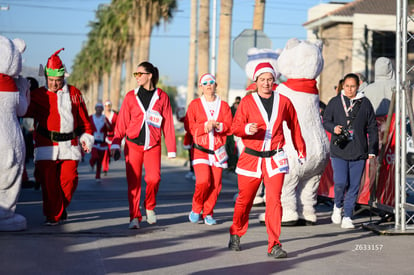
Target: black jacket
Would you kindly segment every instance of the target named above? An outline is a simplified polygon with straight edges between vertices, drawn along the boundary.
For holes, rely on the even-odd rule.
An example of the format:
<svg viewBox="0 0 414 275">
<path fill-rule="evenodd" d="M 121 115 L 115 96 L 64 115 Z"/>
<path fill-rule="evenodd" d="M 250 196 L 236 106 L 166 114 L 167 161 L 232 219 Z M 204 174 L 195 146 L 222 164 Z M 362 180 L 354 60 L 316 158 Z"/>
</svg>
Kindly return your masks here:
<svg viewBox="0 0 414 275">
<path fill-rule="evenodd" d="M 341 93 L 330 100 L 325 110 L 323 118 L 323 125 L 326 130 L 331 133 L 331 139 L 330 143 L 331 157 L 341 158 L 347 160 L 354 160 L 367 159 L 369 154 L 377 155 L 379 147 L 377 123 L 375 117 L 375 113 L 370 102 L 361 92 L 352 101 L 360 101 L 360 107 L 352 123 L 353 133 L 353 140 L 349 140 L 337 145 L 333 144 L 338 137 L 334 132 L 335 125 L 341 125 L 345 127 L 347 124 L 347 119 L 341 98 Z M 351 103 L 351 100 L 345 96 L 343 96 L 346 106 L 349 107 Z M 348 114 L 351 115 L 351 110 Z"/>
</svg>

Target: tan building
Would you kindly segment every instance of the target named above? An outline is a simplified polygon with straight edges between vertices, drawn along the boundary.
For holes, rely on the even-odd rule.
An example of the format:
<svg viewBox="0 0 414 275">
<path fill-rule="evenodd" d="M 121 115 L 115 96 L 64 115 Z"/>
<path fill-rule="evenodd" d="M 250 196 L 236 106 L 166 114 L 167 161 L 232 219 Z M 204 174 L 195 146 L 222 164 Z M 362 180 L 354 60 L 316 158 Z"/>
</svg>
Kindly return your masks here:
<svg viewBox="0 0 414 275">
<path fill-rule="evenodd" d="M 395 60 L 396 1 L 388 0 L 356 0 L 348 3 L 338 2 L 332 2 L 318 5 L 312 8 L 308 12 L 308 21 L 302 25 L 309 31 L 307 35 L 309 40 L 321 39 L 323 42 L 323 54 L 325 62 L 324 68 L 320 76 L 319 83 L 320 97 L 323 102 L 327 103 L 332 97 L 336 95 L 335 87 L 340 79 L 346 74 L 351 72 L 365 74 L 369 83 L 374 81 L 374 67 L 375 61 L 378 57 L 383 56 Z M 413 48 L 413 43 L 409 43 L 408 52 L 414 52 Z M 408 25 L 408 29 L 414 29 L 414 26 Z M 412 60 L 408 62 L 409 66 L 413 64 Z M 407 58 L 410 60 L 410 53 Z"/>
</svg>

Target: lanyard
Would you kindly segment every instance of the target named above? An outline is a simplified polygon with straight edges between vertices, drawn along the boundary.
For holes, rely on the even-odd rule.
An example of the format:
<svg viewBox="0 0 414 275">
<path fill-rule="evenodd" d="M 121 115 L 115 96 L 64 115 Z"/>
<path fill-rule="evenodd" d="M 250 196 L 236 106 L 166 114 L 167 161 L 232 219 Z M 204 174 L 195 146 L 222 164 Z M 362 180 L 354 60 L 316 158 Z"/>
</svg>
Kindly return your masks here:
<svg viewBox="0 0 414 275">
<path fill-rule="evenodd" d="M 347 123 L 349 123 L 350 119 L 349 118 L 349 111 L 352 111 L 353 108 L 356 102 L 357 101 L 352 102 L 351 98 L 350 101 L 351 102 L 353 103 L 347 108 L 346 105 L 343 94 L 341 94 L 341 99 L 343 106 L 347 119 Z"/>
</svg>

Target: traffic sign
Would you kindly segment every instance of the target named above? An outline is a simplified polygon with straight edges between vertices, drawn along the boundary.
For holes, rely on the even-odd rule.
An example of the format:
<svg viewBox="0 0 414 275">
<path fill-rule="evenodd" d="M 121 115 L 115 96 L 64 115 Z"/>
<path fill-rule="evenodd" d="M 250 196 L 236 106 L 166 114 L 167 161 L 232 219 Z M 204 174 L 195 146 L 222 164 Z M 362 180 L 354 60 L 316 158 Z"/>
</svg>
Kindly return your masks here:
<svg viewBox="0 0 414 275">
<path fill-rule="evenodd" d="M 259 30 L 249 29 L 244 29 L 233 41 L 233 58 L 240 67 L 244 70 L 248 58 L 247 53 L 249 49 L 254 47 L 259 48 L 263 48 L 272 49 L 272 42 L 266 35 L 263 31 Z"/>
</svg>

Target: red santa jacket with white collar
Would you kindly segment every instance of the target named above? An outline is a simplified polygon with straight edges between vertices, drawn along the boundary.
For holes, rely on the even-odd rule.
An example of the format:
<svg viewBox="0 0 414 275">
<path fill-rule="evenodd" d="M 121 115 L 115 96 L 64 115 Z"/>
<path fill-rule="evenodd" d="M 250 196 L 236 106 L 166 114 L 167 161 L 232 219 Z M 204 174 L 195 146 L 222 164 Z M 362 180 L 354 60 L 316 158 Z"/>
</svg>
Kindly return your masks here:
<svg viewBox="0 0 414 275">
<path fill-rule="evenodd" d="M 94 141 L 93 136 L 93 131 L 89 119 L 88 113 L 81 92 L 75 87 L 65 83 L 62 89 L 55 93 L 50 91 L 45 87 L 41 87 L 31 92 L 31 101 L 27 112 L 25 116 L 34 118 L 35 122 L 35 128 L 40 127 L 49 131 L 55 131 L 61 133 L 79 132 L 80 138 L 76 137 L 68 141 L 55 142 L 46 137 L 35 130 L 35 149 L 34 154 L 35 160 L 81 160 L 81 149 L 78 141 L 86 143 L 90 150 Z"/>
<path fill-rule="evenodd" d="M 94 114 L 89 117 L 93 131 L 94 139 L 94 143 L 93 147 L 98 149 L 99 150 L 106 150 L 108 149 L 108 145 L 106 141 L 107 136 L 108 132 L 112 130 L 109 120 L 106 118 L 104 114 L 103 114 L 99 117 Z"/>
<path fill-rule="evenodd" d="M 241 101 L 235 116 L 233 120 L 232 129 L 234 135 L 242 138 L 244 146 L 257 151 L 267 151 L 280 149 L 285 145 L 285 141 L 283 133 L 283 122 L 285 121 L 292 134 L 292 140 L 300 158 L 306 158 L 306 147 L 301 132 L 294 107 L 287 97 L 274 92 L 272 115 L 269 122 L 267 113 L 257 93 L 253 93 L 244 97 Z M 262 161 L 266 161 L 266 168 L 270 177 L 280 172 L 273 158 L 272 157 L 266 158 L 259 157 L 248 154 L 243 151 L 239 158 L 236 170 L 236 173 L 247 176 L 261 178 L 261 165 Z M 249 127 L 251 123 L 257 123 L 259 131 L 252 135 L 249 131 Z"/>
<path fill-rule="evenodd" d="M 230 133 L 232 121 L 232 116 L 230 107 L 226 102 L 221 100 L 219 96 L 216 96 L 216 100 L 210 104 L 214 105 L 214 109 L 211 113 L 204 96 L 201 97 L 193 100 L 190 104 L 187 111 L 185 122 L 185 127 L 188 132 L 188 129 L 193 137 L 194 143 L 208 150 L 215 151 L 222 147 L 224 147 L 226 142 L 226 138 Z M 206 153 L 199 150 L 195 150 L 194 153 L 193 165 L 202 163 L 210 165 L 214 165 L 223 168 L 227 167 L 227 163 L 219 163 L 215 155 Z M 208 120 L 214 120 L 220 123 L 219 130 L 215 129 L 205 134 L 204 128 Z"/>
<path fill-rule="evenodd" d="M 114 139 L 114 132 L 118 115 L 115 111 L 111 110 L 110 114 L 108 115 L 105 114 L 105 115 L 108 120 L 111 127 L 111 131 L 110 129 L 107 133 L 106 143 L 107 142 L 108 144 L 112 144 L 112 140 Z"/>
<path fill-rule="evenodd" d="M 161 142 L 161 135 L 164 134 L 168 157 L 172 158 L 176 157 L 176 148 L 175 131 L 171 106 L 168 95 L 165 92 L 158 88 L 152 97 L 147 112 L 144 108 L 137 95 L 139 87 L 126 94 L 119 112 L 115 130 L 115 136 L 110 149 L 119 149 L 122 139 L 126 136 L 133 139 L 138 137 L 142 127 L 146 127 L 146 132 L 144 150 L 147 150 Z"/>
</svg>

